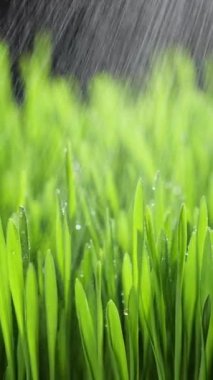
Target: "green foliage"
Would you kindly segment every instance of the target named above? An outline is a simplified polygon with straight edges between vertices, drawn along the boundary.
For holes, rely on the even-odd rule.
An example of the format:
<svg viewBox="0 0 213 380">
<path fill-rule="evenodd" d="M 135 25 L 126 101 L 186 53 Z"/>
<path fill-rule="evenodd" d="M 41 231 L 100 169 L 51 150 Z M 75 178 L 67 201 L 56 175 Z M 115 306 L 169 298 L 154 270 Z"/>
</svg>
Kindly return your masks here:
<svg viewBox="0 0 213 380">
<path fill-rule="evenodd" d="M 195 69 L 190 59 L 180 52 L 170 52 L 154 69 L 147 86 L 135 98 L 127 87 L 103 75 L 96 78 L 90 83 L 87 101 L 81 101 L 77 90 L 63 79 L 53 78 L 49 75 L 48 41 L 38 39 L 33 57 L 24 59 L 21 65 L 26 88 L 26 98 L 22 106 L 17 106 L 11 94 L 7 48 L 0 46 L 0 126 L 1 130 L 0 151 L 0 213 L 2 222 L 0 228 L 0 377 L 8 379 L 91 379 L 96 380 L 119 379 L 129 380 L 152 379 L 209 379 L 213 377 L 212 359 L 213 355 L 213 150 L 213 113 L 211 76 L 212 62 L 208 61 L 206 72 L 207 83 L 205 92 L 196 86 Z"/>
</svg>

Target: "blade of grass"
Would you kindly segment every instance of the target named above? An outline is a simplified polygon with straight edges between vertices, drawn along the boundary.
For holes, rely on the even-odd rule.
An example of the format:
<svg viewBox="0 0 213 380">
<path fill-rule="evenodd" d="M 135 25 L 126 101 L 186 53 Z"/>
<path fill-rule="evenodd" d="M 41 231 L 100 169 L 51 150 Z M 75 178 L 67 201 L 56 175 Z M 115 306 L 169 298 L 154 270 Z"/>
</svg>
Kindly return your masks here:
<svg viewBox="0 0 213 380">
<path fill-rule="evenodd" d="M 20 333 L 23 338 L 24 334 L 24 278 L 22 261 L 22 257 L 20 241 L 18 231 L 13 221 L 10 219 L 8 223 L 7 232 L 7 241 L 8 261 L 9 277 L 10 289 L 14 305 L 17 320 Z"/>
<path fill-rule="evenodd" d="M 56 276 L 55 266 L 53 258 L 49 251 L 46 256 L 45 263 L 45 276 L 44 280 L 45 294 L 46 323 L 47 335 L 48 350 L 49 366 L 49 372 L 50 380 L 54 380 L 56 377 L 55 359 L 56 347 L 56 338 L 58 323 L 58 296 Z"/>
<path fill-rule="evenodd" d="M 122 286 L 123 290 L 124 302 L 126 309 L 128 306 L 128 302 L 131 289 L 133 285 L 133 281 L 132 264 L 128 253 L 125 253 L 123 261 L 122 270 Z"/>
<path fill-rule="evenodd" d="M 65 151 L 65 155 L 66 173 L 67 188 L 68 194 L 68 202 L 69 216 L 71 221 L 73 222 L 75 218 L 76 214 L 76 203 L 75 184 L 74 173 L 72 161 L 71 148 L 70 143 Z"/>
<path fill-rule="evenodd" d="M 22 256 L 24 272 L 25 273 L 29 264 L 30 260 L 30 249 L 28 229 L 26 213 L 24 207 L 20 207 L 19 210 L 19 232 L 21 245 L 22 251 Z"/>
<path fill-rule="evenodd" d="M 122 330 L 121 323 L 117 308 L 113 301 L 111 299 L 107 305 L 107 328 L 108 336 L 110 344 L 114 358 L 117 371 L 120 380 L 129 380 L 127 361 L 125 346 Z"/>
<path fill-rule="evenodd" d="M 133 220 L 133 243 L 132 260 L 133 278 L 133 282 L 136 289 L 137 289 L 138 285 L 138 281 L 140 264 L 142 253 L 142 244 L 144 225 L 144 206 L 143 187 L 142 182 L 143 181 L 139 180 L 136 190 L 134 203 Z"/>
<path fill-rule="evenodd" d="M 39 329 L 39 305 L 38 294 L 37 279 L 35 270 L 33 265 L 30 264 L 27 271 L 26 284 L 25 296 L 26 302 L 26 327 L 28 343 L 31 368 L 32 379 L 35 380 L 39 379 L 39 370 L 38 359 L 39 341 L 38 337 Z"/>
<path fill-rule="evenodd" d="M 129 297 L 128 309 L 127 322 L 128 327 L 129 355 L 129 364 L 130 362 L 129 370 L 130 376 L 128 377 L 132 380 L 138 380 L 139 378 L 139 340 L 138 317 L 138 295 L 134 287 L 131 290 Z"/>
<path fill-rule="evenodd" d="M 14 356 L 13 351 L 14 344 L 13 339 L 13 333 L 12 316 L 11 297 L 9 285 L 9 278 L 7 260 L 7 252 L 6 245 L 2 228 L 2 224 L 0 220 L 0 279 L 1 277 L 0 286 L 0 319 L 3 336 L 8 364 L 8 377 L 12 380 L 16 379 L 15 378 Z"/>
<path fill-rule="evenodd" d="M 102 294 L 102 266 L 100 260 L 97 264 L 95 282 L 96 280 L 96 298 L 97 306 L 96 304 L 97 322 L 97 345 L 98 357 L 98 361 L 100 364 L 100 373 L 101 379 L 103 376 L 103 332 L 104 334 L 103 325 L 103 315 Z"/>
<path fill-rule="evenodd" d="M 174 364 L 175 380 L 179 380 L 182 375 L 181 371 L 182 353 L 182 332 L 183 324 L 182 317 L 183 319 L 182 312 L 182 294 L 183 278 L 184 264 L 187 251 L 187 224 L 186 209 L 184 204 L 181 209 L 179 221 L 178 225 L 177 238 L 177 248 L 178 246 L 177 255 L 178 264 L 177 267 L 177 273 L 176 294 L 175 317 L 175 351 Z"/>
<path fill-rule="evenodd" d="M 97 380 L 101 379 L 100 367 L 100 363 L 98 361 L 97 342 L 95 330 L 93 321 L 92 317 L 85 292 L 82 286 L 80 281 L 76 278 L 75 287 L 75 293 L 76 309 L 79 325 L 84 352 L 87 365 L 90 375 L 92 379 Z"/>
</svg>

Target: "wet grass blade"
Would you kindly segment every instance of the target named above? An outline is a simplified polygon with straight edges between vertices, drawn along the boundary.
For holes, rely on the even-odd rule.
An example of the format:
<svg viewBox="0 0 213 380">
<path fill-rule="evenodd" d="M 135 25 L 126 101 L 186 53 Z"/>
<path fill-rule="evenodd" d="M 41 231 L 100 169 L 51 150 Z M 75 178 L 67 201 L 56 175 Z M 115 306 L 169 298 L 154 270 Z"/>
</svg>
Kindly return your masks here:
<svg viewBox="0 0 213 380">
<path fill-rule="evenodd" d="M 0 279 L 1 277 L 0 286 L 0 320 L 2 332 L 4 340 L 7 359 L 8 365 L 8 376 L 11 380 L 15 380 L 15 375 L 14 350 L 13 333 L 12 316 L 12 311 L 11 296 L 9 284 L 9 277 L 7 261 L 7 251 L 1 221 L 0 222 Z"/>
<path fill-rule="evenodd" d="M 71 234 L 66 217 L 65 216 L 64 227 L 64 287 L 65 307 L 66 311 L 69 315 L 72 302 L 71 286 L 71 282 L 72 264 L 72 251 Z"/>
<path fill-rule="evenodd" d="M 130 259 L 129 254 L 125 253 L 123 260 L 122 271 L 122 282 L 124 301 L 125 307 L 128 308 L 128 304 L 130 292 L 133 285 L 133 281 L 132 264 Z"/>
<path fill-rule="evenodd" d="M 197 270 L 196 244 L 196 232 L 193 232 L 190 239 L 188 249 L 186 262 L 184 267 L 183 290 L 183 310 L 184 312 L 183 317 L 185 329 L 186 341 L 185 340 L 186 348 L 186 361 L 189 361 L 189 356 L 191 344 L 192 336 L 192 332 L 194 320 L 194 316 L 196 305 L 197 297 L 199 286 L 199 282 Z"/>
<path fill-rule="evenodd" d="M 56 219 L 56 261 L 57 267 L 59 274 L 60 281 L 63 285 L 64 273 L 64 233 L 63 216 L 61 210 L 60 203 L 60 199 L 57 199 Z"/>
<path fill-rule="evenodd" d="M 32 264 L 30 264 L 27 271 L 26 284 L 25 297 L 26 307 L 25 305 L 26 311 L 26 328 L 28 344 L 32 378 L 34 380 L 39 380 L 39 368 L 38 361 L 39 341 L 39 307 L 38 290 L 36 273 L 34 268 Z"/>
<path fill-rule="evenodd" d="M 129 352 L 129 370 L 130 376 L 128 377 L 132 380 L 139 380 L 139 342 L 138 311 L 138 294 L 133 287 L 131 290 L 129 297 L 128 310 L 126 317 L 127 321 L 128 330 Z"/>
<path fill-rule="evenodd" d="M 12 297 L 19 329 L 21 337 L 24 338 L 24 280 L 23 265 L 21 247 L 19 235 L 18 231 L 13 221 L 10 219 L 8 223 L 7 232 L 7 241 L 8 261 L 9 281 L 10 285 L 10 289 Z"/>
<path fill-rule="evenodd" d="M 50 252 L 48 252 L 45 261 L 45 298 L 46 320 L 47 339 L 48 347 L 49 369 L 50 380 L 54 380 L 56 377 L 55 359 L 56 351 L 56 341 L 58 322 L 58 296 L 56 276 L 55 266 L 53 258 Z"/>
<path fill-rule="evenodd" d="M 208 225 L 208 213 L 206 201 L 205 197 L 202 197 L 200 204 L 200 208 L 199 213 L 197 231 L 197 256 L 198 264 L 197 262 L 198 268 L 198 273 L 201 273 L 201 269 L 203 257 L 203 253 L 205 241 Z"/>
<path fill-rule="evenodd" d="M 77 279 L 75 283 L 75 296 L 76 308 L 79 325 L 80 332 L 86 361 L 89 372 L 92 379 L 97 380 L 101 379 L 100 368 L 100 363 L 98 362 L 97 341 L 94 324 L 88 303 L 86 295 L 81 282 Z"/>
<path fill-rule="evenodd" d="M 144 206 L 143 187 L 142 182 L 143 181 L 139 180 L 136 190 L 134 203 L 133 220 L 133 247 L 132 260 L 133 278 L 133 282 L 136 289 L 137 289 L 138 285 L 139 272 L 141 258 L 142 254 L 142 244 L 144 225 Z"/>
<path fill-rule="evenodd" d="M 25 273 L 26 271 L 30 261 L 30 249 L 29 238 L 28 229 L 27 218 L 26 213 L 24 207 L 20 207 L 19 210 L 19 232 L 21 245 L 22 251 L 22 255 L 24 271 Z"/>
<path fill-rule="evenodd" d="M 120 380 L 129 380 L 126 351 L 125 346 L 121 325 L 119 314 L 116 306 L 112 300 L 110 300 L 107 305 L 107 329 L 109 341 L 112 352 L 114 359 L 116 370 Z"/>
<path fill-rule="evenodd" d="M 67 188 L 68 194 L 68 202 L 69 216 L 71 221 L 74 221 L 76 213 L 76 204 L 75 185 L 74 173 L 72 161 L 71 149 L 70 145 L 69 145 L 65 152 L 66 173 Z"/>
<path fill-rule="evenodd" d="M 97 330 L 97 345 L 98 357 L 98 361 L 100 364 L 100 375 L 102 378 L 103 370 L 103 350 L 104 344 L 103 346 L 104 330 L 104 321 L 103 314 L 102 293 L 102 266 L 100 260 L 97 264 L 95 281 L 96 289 L 96 309 L 97 327 L 96 332 Z"/>
<path fill-rule="evenodd" d="M 182 312 L 183 314 L 182 305 L 182 296 L 183 276 L 184 266 L 187 250 L 187 224 L 186 209 L 184 205 L 183 205 L 181 210 L 180 215 L 177 233 L 177 248 L 178 246 L 177 253 L 177 275 L 176 292 L 175 315 L 175 355 L 174 362 L 175 380 L 179 380 L 182 375 L 181 371 L 182 351 L 183 344 L 182 341 L 183 317 Z"/>
</svg>

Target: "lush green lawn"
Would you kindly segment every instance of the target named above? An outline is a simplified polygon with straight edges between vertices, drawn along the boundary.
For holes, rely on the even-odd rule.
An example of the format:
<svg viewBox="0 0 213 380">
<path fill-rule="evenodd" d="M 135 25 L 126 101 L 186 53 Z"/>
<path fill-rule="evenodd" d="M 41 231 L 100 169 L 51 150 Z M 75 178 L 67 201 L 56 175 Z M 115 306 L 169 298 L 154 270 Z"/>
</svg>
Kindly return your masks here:
<svg viewBox="0 0 213 380">
<path fill-rule="evenodd" d="M 0 212 L 2 222 L 0 233 L 0 378 L 12 379 L 91 379 L 95 380 L 184 379 L 210 379 L 213 375 L 213 315 L 212 308 L 213 286 L 213 159 L 213 96 L 212 65 L 205 71 L 208 84 L 205 92 L 197 88 L 194 68 L 190 60 L 180 53 L 169 54 L 161 67 L 157 66 L 150 79 L 148 89 L 135 99 L 123 85 L 103 76 L 91 82 L 88 101 L 83 103 L 65 80 L 48 78 L 48 65 L 42 57 L 47 57 L 44 41 L 37 44 L 33 58 L 24 61 L 22 66 L 26 85 L 26 99 L 23 107 L 18 107 L 11 99 L 9 67 L 5 47 L 0 46 Z"/>
</svg>

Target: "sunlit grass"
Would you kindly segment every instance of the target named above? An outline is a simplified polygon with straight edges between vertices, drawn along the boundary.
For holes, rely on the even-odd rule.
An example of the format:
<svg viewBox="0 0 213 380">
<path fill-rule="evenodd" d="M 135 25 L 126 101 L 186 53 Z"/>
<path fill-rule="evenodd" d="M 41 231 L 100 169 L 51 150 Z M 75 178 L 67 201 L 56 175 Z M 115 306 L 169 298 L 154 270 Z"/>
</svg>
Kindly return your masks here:
<svg viewBox="0 0 213 380">
<path fill-rule="evenodd" d="M 213 375 L 213 257 L 213 128 L 212 65 L 208 63 L 206 72 L 207 84 L 205 91 L 197 88 L 195 70 L 189 58 L 179 52 L 167 54 L 162 67 L 158 64 L 150 79 L 148 88 L 134 99 L 130 91 L 106 76 L 100 76 L 91 82 L 87 101 L 82 102 L 77 94 L 64 79 L 52 79 L 48 73 L 44 40 L 38 43 L 32 58 L 25 59 L 22 66 L 26 89 L 25 103 L 20 107 L 16 105 L 12 98 L 7 51 L 4 46 L 0 45 L 0 132 L 0 213 L 2 222 L 0 230 L 0 377 L 8 379 L 116 379 L 120 380 L 159 379 L 210 379 Z"/>
</svg>

